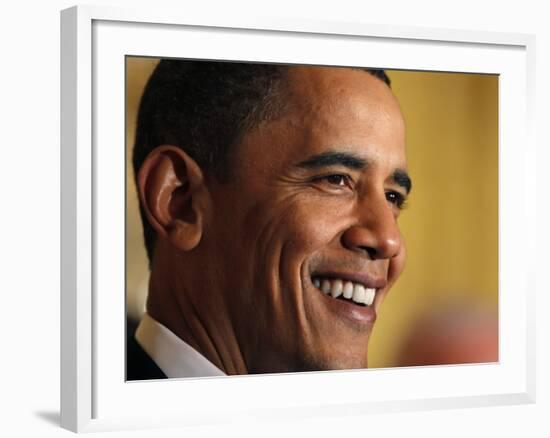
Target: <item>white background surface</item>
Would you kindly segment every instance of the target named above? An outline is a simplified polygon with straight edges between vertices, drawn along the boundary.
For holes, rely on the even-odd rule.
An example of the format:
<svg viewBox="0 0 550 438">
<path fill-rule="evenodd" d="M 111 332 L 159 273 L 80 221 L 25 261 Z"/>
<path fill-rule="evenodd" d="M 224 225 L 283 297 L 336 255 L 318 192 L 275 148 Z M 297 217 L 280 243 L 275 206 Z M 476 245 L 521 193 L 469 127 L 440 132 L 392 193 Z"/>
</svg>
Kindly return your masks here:
<svg viewBox="0 0 550 438">
<path fill-rule="evenodd" d="M 74 4 L 67 1 L 33 1 L 4 4 L 0 28 L 2 64 L 0 69 L 1 147 L 0 172 L 2 309 L 0 320 L 1 375 L 0 400 L 0 435 L 10 437 L 33 437 L 68 436 L 72 433 L 58 429 L 59 407 L 59 10 Z M 100 435 L 117 437 L 122 436 L 259 436 L 345 436 L 349 435 L 447 437 L 490 436 L 548 436 L 550 407 L 550 324 L 545 317 L 550 304 L 548 279 L 544 277 L 550 257 L 547 253 L 549 234 L 541 225 L 550 222 L 548 208 L 550 186 L 544 176 L 550 163 L 547 100 L 550 96 L 548 82 L 550 75 L 550 14 L 545 10 L 544 2 L 524 1 L 508 5 L 493 0 L 484 2 L 465 0 L 450 2 L 392 0 L 367 6 L 365 1 L 350 2 L 342 0 L 325 5 L 315 2 L 279 1 L 264 5 L 241 1 L 223 2 L 202 1 L 198 2 L 155 0 L 157 6 L 194 8 L 226 16 L 246 14 L 386 24 L 533 33 L 537 34 L 537 131 L 539 148 L 538 177 L 539 243 L 536 254 L 525 252 L 524 256 L 536 264 L 538 275 L 537 313 L 538 385 L 537 404 L 533 405 L 404 413 L 288 421 L 266 424 L 256 423 L 238 424 L 227 427 L 211 426 L 182 430 L 115 432 Z M 151 6 L 145 1 L 96 1 L 97 4 Z"/>
</svg>

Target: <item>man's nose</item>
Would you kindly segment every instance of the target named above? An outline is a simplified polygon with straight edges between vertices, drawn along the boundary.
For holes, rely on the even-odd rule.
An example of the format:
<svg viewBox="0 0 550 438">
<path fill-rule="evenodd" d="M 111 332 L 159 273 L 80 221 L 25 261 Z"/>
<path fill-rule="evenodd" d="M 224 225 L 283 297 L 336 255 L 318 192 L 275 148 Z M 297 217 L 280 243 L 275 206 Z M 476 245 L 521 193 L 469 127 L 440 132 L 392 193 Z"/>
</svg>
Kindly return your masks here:
<svg viewBox="0 0 550 438">
<path fill-rule="evenodd" d="M 372 259 L 391 259 L 400 253 L 402 242 L 401 234 L 392 208 L 385 199 L 377 202 L 366 202 L 358 206 L 357 219 L 356 223 L 348 228 L 343 234 L 342 239 L 344 246 L 351 250 L 365 252 Z"/>
</svg>

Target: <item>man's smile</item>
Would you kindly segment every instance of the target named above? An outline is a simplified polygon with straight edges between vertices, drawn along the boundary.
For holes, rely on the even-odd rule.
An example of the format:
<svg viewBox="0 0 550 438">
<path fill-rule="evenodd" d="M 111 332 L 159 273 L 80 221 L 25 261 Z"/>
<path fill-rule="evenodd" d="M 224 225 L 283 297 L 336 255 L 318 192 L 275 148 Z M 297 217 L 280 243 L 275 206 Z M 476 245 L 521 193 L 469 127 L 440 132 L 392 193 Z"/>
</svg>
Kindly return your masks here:
<svg viewBox="0 0 550 438">
<path fill-rule="evenodd" d="M 313 278 L 313 284 L 324 293 L 334 298 L 344 299 L 362 305 L 370 306 L 374 301 L 376 289 L 372 288 L 367 288 L 359 283 L 354 283 L 350 281 L 345 281 L 337 278 L 333 279 L 318 277 Z"/>
<path fill-rule="evenodd" d="M 338 318 L 345 320 L 350 320 L 355 324 L 372 326 L 376 319 L 376 300 L 380 292 L 386 287 L 387 281 L 384 277 L 376 276 L 369 274 L 354 272 L 320 270 L 316 269 L 314 273 L 310 275 L 310 282 L 313 287 L 318 293 L 322 303 Z"/>
</svg>

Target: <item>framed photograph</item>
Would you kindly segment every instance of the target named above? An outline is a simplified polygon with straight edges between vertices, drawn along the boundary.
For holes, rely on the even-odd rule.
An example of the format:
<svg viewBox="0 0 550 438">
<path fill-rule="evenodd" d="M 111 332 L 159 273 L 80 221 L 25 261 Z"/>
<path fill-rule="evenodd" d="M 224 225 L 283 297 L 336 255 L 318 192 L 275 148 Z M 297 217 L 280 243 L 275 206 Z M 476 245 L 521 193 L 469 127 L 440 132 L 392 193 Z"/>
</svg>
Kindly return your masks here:
<svg viewBox="0 0 550 438">
<path fill-rule="evenodd" d="M 229 22 L 220 17 L 78 6 L 61 12 L 62 135 L 61 180 L 62 225 L 61 426 L 76 432 L 208 424 L 263 419 L 370 414 L 376 412 L 531 403 L 535 396 L 533 267 L 521 250 L 535 245 L 535 148 L 531 128 L 534 99 L 534 36 L 527 35 L 379 26 L 368 24 L 243 18 Z M 266 191 L 246 203 L 221 194 L 200 198 L 208 162 L 216 170 L 219 156 L 174 148 L 184 121 L 189 120 L 190 143 L 221 142 L 230 137 L 232 123 L 253 133 L 263 127 L 280 138 L 275 148 L 262 136 L 262 154 L 248 153 L 237 161 L 242 185 L 235 193 L 257 193 L 248 187 L 290 187 L 300 205 L 286 208 L 281 192 Z M 197 274 L 188 288 L 215 291 L 226 281 L 228 312 L 214 299 L 204 299 L 201 305 L 215 307 L 217 320 L 231 321 L 234 335 L 218 334 L 202 344 L 165 313 L 154 297 L 146 304 L 146 294 L 169 288 L 164 282 L 176 270 L 187 280 Z M 185 334 L 159 352 L 141 335 L 140 345 L 155 361 L 162 376 L 133 377 L 134 361 L 128 342 L 146 311 L 169 336 Z M 158 270 L 174 261 L 147 242 L 147 226 L 184 254 L 209 243 L 203 225 L 219 240 L 186 268 Z M 218 373 L 183 371 L 172 363 L 179 340 L 186 340 Z M 297 173 L 285 174 L 284 183 L 268 184 L 262 178 L 284 161 L 286 152 L 299 162 Z M 268 91 L 246 111 L 236 104 L 241 82 Z M 240 218 L 210 208 L 229 198 L 228 205 L 261 206 Z M 276 264 L 270 254 L 257 257 L 253 243 L 268 241 L 288 258 Z M 211 99 L 198 95 L 199 104 L 187 105 L 188 88 L 204 91 L 207 75 L 213 77 Z M 369 320 L 368 332 L 341 326 L 336 318 L 351 318 Z M 157 88 L 176 72 L 192 79 L 178 87 L 168 82 L 163 101 Z M 296 264 L 310 268 L 301 287 L 289 287 Z M 350 273 L 361 256 L 376 268 L 355 277 Z M 275 292 L 249 300 L 244 290 L 263 291 L 262 281 Z M 358 110 L 364 83 L 374 104 Z M 297 136 L 312 113 L 318 125 L 309 125 L 308 138 Z M 274 211 L 267 234 L 258 218 Z M 372 152 L 373 160 L 361 158 L 359 143 Z M 160 102 L 169 102 L 169 112 L 159 112 Z M 150 141 L 156 128 L 168 133 Z M 151 154 L 163 147 L 165 161 Z M 337 316 L 334 321 L 324 314 L 325 306 Z M 157 106 L 147 119 L 151 100 Z M 175 117 L 175 108 L 190 112 Z M 246 102 L 254 101 L 255 92 L 246 95 Z M 182 217 L 170 222 L 176 209 Z M 157 206 L 167 198 L 166 209 Z"/>
</svg>

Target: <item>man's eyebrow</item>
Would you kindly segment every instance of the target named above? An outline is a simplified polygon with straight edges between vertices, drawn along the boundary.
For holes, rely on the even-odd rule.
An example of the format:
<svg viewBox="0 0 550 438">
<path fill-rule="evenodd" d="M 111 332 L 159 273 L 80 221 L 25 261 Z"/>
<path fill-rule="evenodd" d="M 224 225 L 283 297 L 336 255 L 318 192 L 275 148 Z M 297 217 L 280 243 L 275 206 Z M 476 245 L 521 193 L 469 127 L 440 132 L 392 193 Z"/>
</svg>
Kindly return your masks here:
<svg viewBox="0 0 550 438">
<path fill-rule="evenodd" d="M 412 181 L 406 171 L 399 169 L 394 171 L 392 177 L 396 184 L 397 184 L 402 187 L 406 190 L 407 194 L 409 194 L 412 188 Z"/>
<path fill-rule="evenodd" d="M 361 170 L 368 166 L 368 160 L 357 156 L 357 155 L 345 152 L 328 151 L 323 153 L 312 156 L 296 165 L 297 167 L 309 169 L 314 168 L 318 168 L 339 165 L 356 170 Z M 398 169 L 393 172 L 392 177 L 396 184 L 404 188 L 408 195 L 412 188 L 412 181 L 407 172 L 401 169 Z"/>
<path fill-rule="evenodd" d="M 323 153 L 315 155 L 297 164 L 297 167 L 310 169 L 311 168 L 318 168 L 339 165 L 356 170 L 360 170 L 366 167 L 368 163 L 366 159 L 358 157 L 356 155 L 344 152 L 327 151 Z"/>
</svg>

